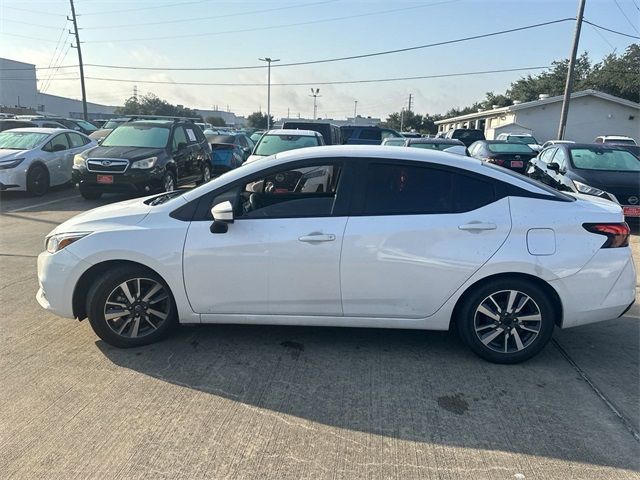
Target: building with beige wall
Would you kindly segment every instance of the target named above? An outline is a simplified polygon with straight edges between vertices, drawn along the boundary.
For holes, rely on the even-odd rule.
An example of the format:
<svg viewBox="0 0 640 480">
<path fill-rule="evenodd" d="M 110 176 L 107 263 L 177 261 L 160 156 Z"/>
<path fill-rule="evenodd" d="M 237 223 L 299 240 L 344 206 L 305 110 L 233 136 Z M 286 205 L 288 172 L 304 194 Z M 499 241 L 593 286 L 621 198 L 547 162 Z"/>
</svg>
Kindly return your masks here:
<svg viewBox="0 0 640 480">
<path fill-rule="evenodd" d="M 487 139 L 494 139 L 501 133 L 530 133 L 541 143 L 556 138 L 560 118 L 563 96 L 552 97 L 541 95 L 538 100 L 501 107 L 437 121 L 438 133 L 444 133 L 453 128 L 477 128 L 483 130 Z M 640 141 L 640 104 L 594 90 L 586 90 L 572 93 L 567 121 L 566 139 L 578 142 L 592 142 L 598 135 L 625 135 Z"/>
</svg>

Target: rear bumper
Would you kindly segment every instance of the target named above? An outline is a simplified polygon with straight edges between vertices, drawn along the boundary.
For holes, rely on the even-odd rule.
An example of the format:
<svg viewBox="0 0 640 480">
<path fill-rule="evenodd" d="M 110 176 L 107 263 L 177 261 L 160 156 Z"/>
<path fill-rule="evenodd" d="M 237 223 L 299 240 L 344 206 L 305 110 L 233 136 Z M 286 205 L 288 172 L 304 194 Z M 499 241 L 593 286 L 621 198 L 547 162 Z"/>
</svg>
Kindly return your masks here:
<svg viewBox="0 0 640 480">
<path fill-rule="evenodd" d="M 636 290 L 636 273 L 629 247 L 621 248 L 602 249 L 576 274 L 549 282 L 559 294 L 563 304 L 563 318 L 562 329 L 602 321 L 615 319 L 624 314 L 635 300 Z"/>
</svg>

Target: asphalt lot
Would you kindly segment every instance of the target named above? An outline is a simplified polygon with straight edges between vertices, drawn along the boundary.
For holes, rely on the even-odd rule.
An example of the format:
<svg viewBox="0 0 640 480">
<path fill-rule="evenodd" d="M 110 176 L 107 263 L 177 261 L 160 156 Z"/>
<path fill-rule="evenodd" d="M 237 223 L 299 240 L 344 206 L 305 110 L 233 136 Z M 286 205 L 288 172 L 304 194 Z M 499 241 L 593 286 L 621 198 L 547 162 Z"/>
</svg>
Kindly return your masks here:
<svg viewBox="0 0 640 480">
<path fill-rule="evenodd" d="M 87 323 L 58 318 L 43 311 L 36 302 L 36 256 L 43 248 L 44 235 L 60 222 L 88 208 L 116 200 L 86 201 L 65 187 L 36 200 L 17 193 L 0 196 L 0 478 L 99 478 L 414 479 L 615 479 L 640 478 L 640 381 L 639 377 L 640 309 L 637 305 L 620 320 L 555 332 L 553 341 L 538 357 L 522 365 L 502 366 L 485 363 L 471 354 L 450 333 L 356 329 L 238 326 L 182 327 L 170 340 L 140 349 L 118 350 L 99 341 Z M 636 264 L 640 266 L 640 238 L 636 227 L 633 242 Z"/>
</svg>

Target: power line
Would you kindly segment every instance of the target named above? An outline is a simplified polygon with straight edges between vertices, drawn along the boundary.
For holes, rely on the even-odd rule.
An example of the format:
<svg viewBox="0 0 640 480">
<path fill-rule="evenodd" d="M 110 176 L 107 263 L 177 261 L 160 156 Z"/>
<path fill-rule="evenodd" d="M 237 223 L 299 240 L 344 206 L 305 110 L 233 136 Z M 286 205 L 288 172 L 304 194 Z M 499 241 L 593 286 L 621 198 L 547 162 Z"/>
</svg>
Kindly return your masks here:
<svg viewBox="0 0 640 480">
<path fill-rule="evenodd" d="M 64 41 L 62 44 L 61 41 L 66 31 L 68 19 L 65 19 L 62 29 L 57 40 L 55 48 L 48 65 L 48 69 L 49 75 L 48 79 L 44 82 L 43 93 L 48 87 L 49 79 L 59 70 L 50 68 L 57 64 L 62 63 L 62 58 L 59 63 L 57 61 L 64 48 Z M 60 48 L 60 52 L 58 53 L 58 48 Z"/>
<path fill-rule="evenodd" d="M 603 30 L 623 36 L 636 39 L 640 39 L 640 36 L 637 36 L 628 34 L 615 30 L 605 27 L 589 21 L 587 19 L 583 19 L 583 22 L 593 26 L 602 30 Z"/>
<path fill-rule="evenodd" d="M 19 20 L 7 18 L 3 18 L 3 21 L 9 24 L 17 23 L 34 27 L 48 29 L 57 30 L 57 27 L 54 27 L 50 25 L 38 24 L 36 24 Z"/>
<path fill-rule="evenodd" d="M 617 0 L 614 0 L 615 3 L 617 7 L 627 21 L 634 31 L 635 31 L 640 34 L 640 32 L 626 14 L 622 8 Z"/>
<path fill-rule="evenodd" d="M 570 17 L 561 19 L 504 30 L 455 39 L 446 41 L 403 48 L 342 57 L 278 64 L 271 67 L 277 68 L 306 65 L 326 63 L 380 56 L 446 45 L 453 44 L 527 30 L 574 20 L 576 19 Z M 262 69 L 266 67 L 262 65 L 239 66 L 227 67 L 147 67 L 127 66 L 100 64 L 85 64 L 85 66 L 98 68 L 131 70 L 146 71 L 226 71 L 239 70 Z M 3 70 L 24 70 L 24 68 L 7 68 Z M 68 65 L 60 68 L 74 68 L 78 66 Z"/>
<path fill-rule="evenodd" d="M 166 21 L 116 25 L 91 27 L 90 30 L 109 29 L 119 28 L 131 26 L 143 26 L 156 25 L 189 22 L 214 19 L 227 18 L 237 16 L 243 16 L 260 13 L 265 13 L 283 10 L 289 10 L 295 8 L 300 8 L 320 5 L 335 2 L 339 0 L 326 0 L 317 2 L 298 5 L 293 5 L 282 7 L 250 11 L 246 11 L 228 14 L 212 16 L 200 16 L 182 19 L 170 20 Z"/>
<path fill-rule="evenodd" d="M 37 37 L 28 36 L 28 35 L 17 34 L 1 31 L 0 35 L 4 35 L 22 38 L 39 41 L 40 42 L 55 43 L 55 41 L 49 39 Z"/>
<path fill-rule="evenodd" d="M 4 9 L 8 9 L 12 10 L 21 11 L 38 14 L 40 15 L 59 16 L 64 16 L 66 15 L 47 12 L 30 10 L 31 9 L 26 9 L 18 7 L 9 6 L 3 5 L 2 8 Z"/>
<path fill-rule="evenodd" d="M 83 16 L 94 15 L 101 15 L 108 14 L 129 12 L 147 10 L 152 9 L 154 10 L 160 8 L 172 7 L 177 6 L 185 6 L 183 5 L 202 3 L 208 0 L 195 0 L 191 1 L 169 4 L 154 4 L 153 6 L 136 8 L 119 10 L 111 10 L 107 11 L 91 12 L 82 14 Z"/>
<path fill-rule="evenodd" d="M 100 40 L 88 41 L 85 43 L 115 43 L 132 42 L 154 40 L 172 40 L 176 39 L 215 36 L 234 33 L 243 33 L 269 30 L 331 22 L 336 21 L 398 12 L 422 8 L 461 1 L 462 0 L 446 0 L 424 5 L 415 5 L 410 7 L 398 8 L 388 10 L 338 17 L 327 18 L 287 24 L 274 25 L 262 27 L 209 32 L 184 34 L 180 35 L 128 38 L 121 39 L 119 38 L 114 38 L 106 40 Z"/>
</svg>

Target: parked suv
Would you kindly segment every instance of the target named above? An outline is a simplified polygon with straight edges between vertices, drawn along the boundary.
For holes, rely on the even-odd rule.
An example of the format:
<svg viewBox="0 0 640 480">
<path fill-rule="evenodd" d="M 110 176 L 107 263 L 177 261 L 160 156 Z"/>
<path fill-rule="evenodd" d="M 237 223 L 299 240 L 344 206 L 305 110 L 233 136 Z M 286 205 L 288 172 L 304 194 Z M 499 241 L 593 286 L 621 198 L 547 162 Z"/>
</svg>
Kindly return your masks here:
<svg viewBox="0 0 640 480">
<path fill-rule="evenodd" d="M 476 129 L 454 129 L 447 131 L 443 138 L 456 139 L 462 141 L 467 148 L 476 141 L 485 140 L 485 136 L 482 130 Z"/>
<path fill-rule="evenodd" d="M 101 144 L 74 157 L 73 181 L 78 187 L 82 196 L 87 199 L 97 199 L 104 193 L 120 193 L 125 192 L 144 194 L 165 191 L 173 191 L 176 187 L 195 182 L 208 182 L 211 177 L 211 169 L 209 161 L 211 150 L 201 130 L 192 123 L 186 121 L 146 120 L 128 122 L 115 128 Z"/>
<path fill-rule="evenodd" d="M 392 129 L 373 126 L 340 126 L 343 144 L 379 145 L 380 145 L 384 139 L 392 137 L 405 138 L 399 133 Z"/>
</svg>

